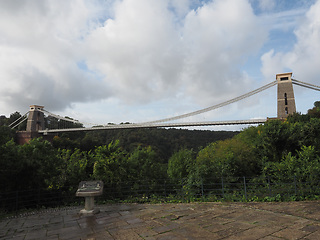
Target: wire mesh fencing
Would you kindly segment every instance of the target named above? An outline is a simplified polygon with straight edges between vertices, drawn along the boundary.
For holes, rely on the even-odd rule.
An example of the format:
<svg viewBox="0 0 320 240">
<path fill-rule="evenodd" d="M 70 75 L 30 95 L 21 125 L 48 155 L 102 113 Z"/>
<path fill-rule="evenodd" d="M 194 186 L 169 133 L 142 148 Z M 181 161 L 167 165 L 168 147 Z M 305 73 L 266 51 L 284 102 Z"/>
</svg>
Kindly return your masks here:
<svg viewBox="0 0 320 240">
<path fill-rule="evenodd" d="M 187 180 L 185 179 L 174 180 L 165 179 L 132 181 L 111 183 L 104 184 L 103 195 L 96 198 L 97 203 L 116 202 L 179 202 L 202 201 L 272 201 L 295 200 L 317 197 L 320 193 L 320 181 L 303 181 L 293 175 L 291 178 L 286 178 L 285 181 L 264 177 L 251 178 L 241 177 L 228 177 Z M 33 209 L 57 207 L 75 205 L 83 205 L 84 198 L 75 196 L 76 191 L 78 186 L 65 186 L 58 189 L 29 189 L 22 191 L 0 192 L 0 216 L 9 213 L 13 213 L 28 209 Z"/>
</svg>

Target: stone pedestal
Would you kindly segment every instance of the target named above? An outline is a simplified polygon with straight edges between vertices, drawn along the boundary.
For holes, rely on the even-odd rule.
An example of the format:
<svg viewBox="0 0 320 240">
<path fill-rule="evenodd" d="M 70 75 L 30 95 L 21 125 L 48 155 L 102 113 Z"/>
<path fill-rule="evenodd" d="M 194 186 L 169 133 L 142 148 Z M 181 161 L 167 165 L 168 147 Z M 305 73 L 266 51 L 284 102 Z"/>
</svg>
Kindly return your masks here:
<svg viewBox="0 0 320 240">
<path fill-rule="evenodd" d="M 85 208 L 80 211 L 81 214 L 95 214 L 100 212 L 100 209 L 94 207 L 94 197 L 92 196 L 88 196 L 86 197 L 85 198 Z"/>
<path fill-rule="evenodd" d="M 100 212 L 100 210 L 94 207 L 94 197 L 102 195 L 103 191 L 103 182 L 101 181 L 81 181 L 79 185 L 78 189 L 76 193 L 76 196 L 83 197 L 85 197 L 85 208 L 80 211 L 81 214 L 94 214 Z"/>
</svg>

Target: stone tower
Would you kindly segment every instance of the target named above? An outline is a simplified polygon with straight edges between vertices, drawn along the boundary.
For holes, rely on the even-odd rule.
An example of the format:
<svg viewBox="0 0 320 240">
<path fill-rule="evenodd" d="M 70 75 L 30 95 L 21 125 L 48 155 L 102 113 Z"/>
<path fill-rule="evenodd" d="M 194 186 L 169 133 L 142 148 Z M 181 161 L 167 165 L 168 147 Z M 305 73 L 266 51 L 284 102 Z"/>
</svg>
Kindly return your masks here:
<svg viewBox="0 0 320 240">
<path fill-rule="evenodd" d="M 48 140 L 46 141 L 52 142 L 55 135 L 48 134 L 44 134 L 37 132 L 40 130 L 45 130 L 45 123 L 44 114 L 42 110 L 44 109 L 44 106 L 32 105 L 30 107 L 27 123 L 27 126 L 26 131 L 17 131 L 16 134 L 16 142 L 21 145 L 25 144 L 30 142 L 31 139 L 36 138 L 42 137 L 43 140 Z"/>
<path fill-rule="evenodd" d="M 29 132 L 36 132 L 40 130 L 44 130 L 45 128 L 44 114 L 41 110 L 45 107 L 36 105 L 31 105 L 30 107 L 29 114 L 28 118 L 26 131 Z"/>
<path fill-rule="evenodd" d="M 276 77 L 278 85 L 277 94 L 277 118 L 280 118 L 279 119 L 288 117 L 289 114 L 292 114 L 296 112 L 296 108 L 294 95 L 291 77 L 293 73 L 283 73 L 281 74 L 277 74 Z"/>
</svg>

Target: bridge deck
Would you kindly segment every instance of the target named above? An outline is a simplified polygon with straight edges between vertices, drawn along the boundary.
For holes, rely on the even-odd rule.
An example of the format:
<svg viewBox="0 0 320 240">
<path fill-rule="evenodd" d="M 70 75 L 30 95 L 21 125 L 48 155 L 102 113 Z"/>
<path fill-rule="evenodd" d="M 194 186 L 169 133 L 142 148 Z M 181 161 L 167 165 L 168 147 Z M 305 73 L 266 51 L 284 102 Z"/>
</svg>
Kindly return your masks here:
<svg viewBox="0 0 320 240">
<path fill-rule="evenodd" d="M 122 129 L 145 128 L 169 127 L 181 127 L 204 126 L 227 125 L 237 125 L 256 124 L 260 124 L 264 123 L 268 120 L 266 119 L 253 119 L 249 120 L 243 120 L 221 121 L 217 121 L 195 122 L 191 122 L 169 123 L 161 123 L 147 124 L 149 123 L 143 124 L 127 124 L 109 125 L 100 127 L 82 128 L 57 129 L 52 129 L 40 130 L 39 133 L 47 134 L 48 133 L 70 132 L 75 131 L 90 131 L 101 130 Z"/>
</svg>

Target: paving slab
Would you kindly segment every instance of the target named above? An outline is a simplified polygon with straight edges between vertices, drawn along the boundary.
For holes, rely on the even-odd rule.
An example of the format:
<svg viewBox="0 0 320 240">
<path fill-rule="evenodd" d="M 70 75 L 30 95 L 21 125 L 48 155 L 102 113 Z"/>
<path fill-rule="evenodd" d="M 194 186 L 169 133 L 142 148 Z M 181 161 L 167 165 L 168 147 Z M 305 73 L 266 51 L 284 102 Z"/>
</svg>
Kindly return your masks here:
<svg viewBox="0 0 320 240">
<path fill-rule="evenodd" d="M 13 217 L 0 219 L 0 239 L 56 239 L 61 240 L 66 239 L 85 239 L 89 240 L 108 239 L 148 240 L 175 239 L 246 239 L 272 240 L 287 239 L 320 239 L 320 201 L 306 201 L 302 202 L 263 203 L 259 202 L 241 203 L 200 203 L 160 204 L 113 204 L 99 205 L 100 213 L 93 215 L 86 215 L 80 214 L 81 207 L 72 207 L 60 209 L 49 209 Z"/>
</svg>

